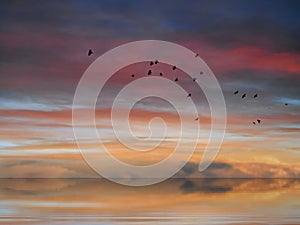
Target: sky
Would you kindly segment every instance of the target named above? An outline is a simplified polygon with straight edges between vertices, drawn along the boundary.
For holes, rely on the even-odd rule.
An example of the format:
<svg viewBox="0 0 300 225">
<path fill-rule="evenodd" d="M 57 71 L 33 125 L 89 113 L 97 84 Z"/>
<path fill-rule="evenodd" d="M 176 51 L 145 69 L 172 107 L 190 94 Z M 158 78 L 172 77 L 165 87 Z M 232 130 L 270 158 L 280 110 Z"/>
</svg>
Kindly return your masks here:
<svg viewBox="0 0 300 225">
<path fill-rule="evenodd" d="M 76 87 L 83 73 L 95 59 L 111 49 L 125 43 L 141 40 L 162 40 L 177 43 L 197 53 L 204 60 L 214 73 L 220 84 L 225 98 L 227 113 L 227 128 L 224 140 L 219 153 L 212 165 L 204 173 L 199 173 L 196 168 L 203 153 L 210 125 L 210 111 L 204 95 L 188 78 L 182 71 L 168 72 L 168 65 L 159 65 L 159 70 L 165 71 L 165 78 L 172 79 L 177 75 L 180 80 L 179 84 L 193 93 L 192 99 L 200 111 L 200 120 L 204 135 L 198 144 L 194 155 L 183 169 L 174 176 L 193 177 L 300 177 L 300 143 L 299 139 L 300 123 L 300 17 L 299 12 L 300 2 L 294 1 L 172 1 L 1 1 L 0 6 L 0 177 L 97 177 L 96 173 L 85 163 L 76 145 L 72 127 L 72 103 Z M 177 132 L 179 123 L 178 116 L 170 104 L 160 99 L 148 98 L 138 102 L 132 110 L 131 119 L 132 125 L 139 136 L 148 135 L 147 125 L 151 118 L 158 116 L 164 119 L 170 129 L 170 134 L 163 144 L 151 152 L 141 153 L 132 152 L 118 142 L 112 129 L 110 114 L 112 102 L 120 90 L 132 80 L 131 73 L 137 74 L 136 79 L 144 77 L 149 69 L 148 63 L 137 63 L 126 67 L 117 72 L 107 83 L 101 94 L 101 101 L 97 101 L 96 118 L 97 130 L 114 156 L 126 162 L 138 165 L 146 165 L 166 158 L 172 151 L 178 140 Z M 91 128 L 82 126 L 82 131 L 87 136 L 86 142 L 91 150 L 97 147 L 97 141 L 88 139 Z M 154 87 L 157 94 L 170 91 L 161 87 Z M 90 57 L 87 56 L 87 51 L 91 47 L 95 53 Z M 151 146 L 157 137 L 154 137 L 144 144 Z M 247 93 L 247 99 L 241 99 L 240 93 Z M 143 92 L 152 87 L 141 87 L 139 91 Z M 251 124 L 257 119 L 261 119 L 261 124 Z M 234 90 L 239 90 L 239 95 L 233 95 Z M 190 129 L 189 133 L 192 137 L 194 131 Z M 251 97 L 257 92 L 258 98 Z M 121 107 L 127 108 L 126 101 Z"/>
<path fill-rule="evenodd" d="M 193 223 L 218 224 L 252 224 L 254 219 L 258 224 L 297 224 L 299 220 L 299 180 L 293 179 L 174 179 L 152 186 L 137 188 L 118 185 L 102 179 L 3 179 L 6 181 L 0 183 L 0 191 L 1 201 L 0 208 L 2 217 L 12 224 L 20 224 L 20 221 L 35 223 L 39 218 L 43 218 L 43 223 L 52 224 L 125 224 L 140 223 L 149 224 L 157 221 L 161 224 L 189 224 Z"/>
</svg>

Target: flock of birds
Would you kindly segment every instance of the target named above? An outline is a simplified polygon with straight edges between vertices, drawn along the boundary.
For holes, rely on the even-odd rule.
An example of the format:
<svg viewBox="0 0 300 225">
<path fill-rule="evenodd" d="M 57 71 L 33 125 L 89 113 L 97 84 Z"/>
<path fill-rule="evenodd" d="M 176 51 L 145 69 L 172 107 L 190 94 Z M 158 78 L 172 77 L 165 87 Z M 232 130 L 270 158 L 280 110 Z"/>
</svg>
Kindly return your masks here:
<svg viewBox="0 0 300 225">
<path fill-rule="evenodd" d="M 259 124 L 262 122 L 260 121 L 262 120 L 258 119 L 257 120 L 252 122 L 255 126 L 256 122 Z M 241 97 L 242 99 L 246 98 L 247 94 L 246 96 L 246 93 L 243 93 Z M 254 99 L 258 97 L 258 94 L 257 93 L 253 95 L 253 97 Z M 234 95 L 237 95 L 239 92 L 237 89 L 234 93 Z"/>
<path fill-rule="evenodd" d="M 260 124 L 261 123 L 261 119 L 256 119 L 258 120 L 251 122 L 255 125 L 256 124 Z M 244 92 L 241 97 L 243 99 L 245 99 L 247 96 L 246 92 L 245 94 Z M 253 96 L 254 99 L 258 97 L 258 95 L 256 92 Z M 240 92 L 237 90 L 232 94 L 236 95 Z M 285 106 L 288 106 L 288 103 L 285 103 Z"/>
<path fill-rule="evenodd" d="M 155 62 L 151 61 L 150 62 L 150 66 L 152 66 L 159 63 L 158 60 L 153 61 Z M 152 74 L 152 70 L 150 69 L 149 68 L 147 75 L 148 73 L 148 76 Z M 173 80 L 176 82 L 180 81 L 179 80 L 179 78 L 177 77 Z M 175 67 L 174 65 L 172 68 L 173 71 L 177 69 L 176 65 Z M 191 97 L 192 96 L 190 92 L 187 96 L 187 97 Z M 160 76 L 163 76 L 163 74 L 164 73 L 160 72 Z M 191 79 L 195 82 L 196 80 L 196 78 Z M 203 72 L 200 72 L 200 74 L 203 74 Z M 134 74 L 132 74 L 132 77 L 134 77 Z M 197 119 L 198 121 L 198 118 Z"/>
<path fill-rule="evenodd" d="M 151 66 L 155 65 L 159 63 L 158 60 L 154 60 L 156 61 L 150 61 L 150 66 Z M 255 125 L 256 124 L 260 124 L 262 120 L 260 119 L 256 119 L 258 120 L 251 122 Z M 89 49 L 87 55 L 90 56 L 94 53 L 92 49 Z M 245 99 L 247 96 L 246 92 L 245 94 L 244 92 L 241 97 L 243 99 Z M 149 68 L 147 75 L 148 73 L 148 76 L 152 74 L 152 70 L 150 69 Z M 239 94 L 239 91 L 237 90 L 232 94 L 236 95 Z M 253 96 L 254 99 L 258 97 L 258 95 L 256 92 Z M 172 68 L 173 71 L 177 69 L 178 68 L 174 65 Z M 177 76 L 174 80 L 176 82 L 180 81 L 179 80 Z M 188 98 L 192 96 L 190 92 L 187 96 Z M 192 78 L 193 82 L 196 82 L 196 78 Z M 164 73 L 160 72 L 159 76 L 163 76 L 163 74 Z M 198 57 L 199 55 L 200 54 L 195 54 L 195 57 Z M 199 119 L 199 117 L 198 117 L 194 120 L 198 121 Z M 203 73 L 201 70 L 200 75 L 203 75 Z M 135 77 L 135 75 L 133 74 L 130 76 Z M 289 103 L 285 103 L 285 106 L 289 105 L 287 104 Z"/>
</svg>

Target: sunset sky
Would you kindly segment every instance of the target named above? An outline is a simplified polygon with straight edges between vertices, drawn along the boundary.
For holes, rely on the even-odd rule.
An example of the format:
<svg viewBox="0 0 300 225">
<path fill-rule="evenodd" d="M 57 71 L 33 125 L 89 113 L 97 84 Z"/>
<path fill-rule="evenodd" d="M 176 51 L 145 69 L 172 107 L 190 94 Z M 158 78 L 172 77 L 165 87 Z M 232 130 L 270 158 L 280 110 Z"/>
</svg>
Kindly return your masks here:
<svg viewBox="0 0 300 225">
<path fill-rule="evenodd" d="M 210 127 L 210 111 L 205 97 L 199 88 L 180 70 L 171 73 L 170 65 L 162 64 L 154 70 L 154 77 L 163 70 L 166 78 L 180 77 L 179 85 L 193 93 L 192 99 L 200 112 L 200 121 L 204 135 L 189 163 L 175 177 L 300 177 L 300 13 L 300 1 L 132 1 L 127 1 L 0 1 L 0 177 L 55 177 L 60 178 L 97 177 L 97 175 L 84 161 L 76 145 L 72 127 L 72 103 L 76 87 L 83 73 L 95 59 L 111 49 L 125 43 L 141 40 L 162 40 L 177 43 L 199 54 L 215 74 L 223 91 L 227 108 L 227 128 L 223 144 L 217 157 L 211 166 L 203 174 L 197 171 Z M 114 156 L 126 162 L 138 165 L 144 165 L 158 161 L 168 156 L 172 151 L 178 140 L 177 132 L 179 124 L 178 116 L 170 104 L 156 98 L 148 98 L 136 104 L 129 119 L 138 136 L 148 135 L 147 125 L 151 118 L 159 116 L 164 119 L 170 129 L 170 133 L 164 143 L 153 151 L 145 153 L 132 152 L 117 141 L 111 126 L 110 111 L 113 100 L 122 88 L 133 80 L 131 74 L 136 74 L 135 79 L 145 77 L 149 68 L 149 62 L 130 65 L 117 72 L 107 83 L 97 103 L 96 117 L 97 129 Z M 88 138 L 91 127 L 82 126 L 82 131 L 85 135 L 86 142 L 91 149 L 97 148 L 97 141 Z M 150 88 L 157 94 L 169 91 L 162 87 L 149 87 L 142 87 L 139 91 L 143 92 Z M 95 53 L 89 58 L 86 53 L 90 47 Z M 157 137 L 153 138 L 144 144 L 151 146 Z M 261 124 L 252 124 L 256 119 L 261 119 Z M 242 100 L 241 93 L 247 93 L 247 97 Z M 238 95 L 232 94 L 236 90 L 240 90 Z M 258 98 L 253 98 L 254 93 L 258 93 Z M 195 130 L 190 130 L 191 138 Z M 186 139 L 187 149 L 190 140 Z M 191 123 L 198 122 L 191 118 Z M 126 108 L 126 102 L 121 106 Z"/>
<path fill-rule="evenodd" d="M 43 218 L 43 222 L 49 224 L 57 224 L 58 218 L 64 218 L 63 224 L 149 224 L 153 223 L 166 224 L 244 224 L 253 224 L 253 219 L 258 224 L 299 224 L 299 198 L 300 194 L 299 185 L 299 180 L 295 179 L 193 179 L 189 180 L 181 179 L 172 179 L 154 186 L 135 188 L 118 185 L 105 180 L 95 179 L 4 179 L 5 182 L 0 183 L 0 196 L 3 203 L 0 207 L 2 218 L 6 218 L 12 224 L 20 224 L 20 217 L 32 224 L 36 218 Z M 11 217 L 17 217 L 17 222 L 12 223 Z M 54 221 L 48 219 L 55 215 Z"/>
</svg>

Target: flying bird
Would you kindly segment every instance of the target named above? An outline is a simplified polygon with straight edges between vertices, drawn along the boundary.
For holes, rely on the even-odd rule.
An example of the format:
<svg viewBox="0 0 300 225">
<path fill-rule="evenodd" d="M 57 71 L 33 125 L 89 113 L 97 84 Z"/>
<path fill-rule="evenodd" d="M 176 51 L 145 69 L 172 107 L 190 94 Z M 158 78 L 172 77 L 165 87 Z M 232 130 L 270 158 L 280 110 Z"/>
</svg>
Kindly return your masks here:
<svg viewBox="0 0 300 225">
<path fill-rule="evenodd" d="M 163 73 L 160 72 L 160 76 L 163 76 Z"/>
<path fill-rule="evenodd" d="M 173 81 L 177 82 L 178 80 L 178 78 L 174 78 L 176 79 Z"/>
<path fill-rule="evenodd" d="M 197 81 L 196 80 L 196 78 L 193 78 L 193 82 Z"/>
<path fill-rule="evenodd" d="M 152 71 L 150 69 L 148 72 L 148 75 L 151 75 Z"/>
<path fill-rule="evenodd" d="M 155 64 L 158 64 L 158 60 L 155 60 Z"/>
<path fill-rule="evenodd" d="M 198 52 L 195 56 L 196 57 L 198 57 L 199 56 Z"/>
<path fill-rule="evenodd" d="M 91 56 L 93 53 L 92 49 L 89 49 L 88 54 L 88 56 Z"/>
<path fill-rule="evenodd" d="M 175 70 L 176 68 L 176 66 L 172 66 L 174 67 L 171 69 Z"/>
<path fill-rule="evenodd" d="M 245 92 L 242 96 L 243 100 L 246 96 L 246 95 Z"/>
<path fill-rule="evenodd" d="M 258 94 L 256 94 L 252 97 L 254 98 L 258 97 Z"/>
<path fill-rule="evenodd" d="M 239 91 L 237 89 L 234 93 L 234 95 L 238 94 Z"/>
<path fill-rule="evenodd" d="M 152 66 L 154 64 L 153 61 L 150 61 L 150 66 Z"/>
<path fill-rule="evenodd" d="M 189 93 L 187 97 L 191 97 L 191 93 Z"/>
<path fill-rule="evenodd" d="M 258 118 L 257 121 L 260 125 L 261 121 L 260 118 L 259 120 Z"/>
</svg>

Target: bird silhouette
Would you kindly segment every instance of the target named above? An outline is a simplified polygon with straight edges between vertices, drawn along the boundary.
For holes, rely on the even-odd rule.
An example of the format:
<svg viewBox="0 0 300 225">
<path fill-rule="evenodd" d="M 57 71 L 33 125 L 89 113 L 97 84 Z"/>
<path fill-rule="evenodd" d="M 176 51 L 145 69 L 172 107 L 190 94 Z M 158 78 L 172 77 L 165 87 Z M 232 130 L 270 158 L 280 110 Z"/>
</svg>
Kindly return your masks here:
<svg viewBox="0 0 300 225">
<path fill-rule="evenodd" d="M 135 77 L 135 75 L 133 74 L 130 76 Z"/>
<path fill-rule="evenodd" d="M 197 81 L 196 80 L 196 78 L 193 78 L 193 82 Z"/>
<path fill-rule="evenodd" d="M 160 72 L 160 76 L 163 76 L 163 73 Z"/>
<path fill-rule="evenodd" d="M 150 69 L 148 72 L 148 75 L 151 75 L 152 71 Z"/>
<path fill-rule="evenodd" d="M 258 97 L 258 94 L 256 94 L 252 97 L 254 98 Z"/>
<path fill-rule="evenodd" d="M 155 64 L 158 64 L 158 60 L 155 60 Z"/>
<path fill-rule="evenodd" d="M 176 66 L 172 66 L 174 67 L 171 69 L 175 70 L 176 68 Z"/>
<path fill-rule="evenodd" d="M 245 92 L 242 96 L 243 100 L 246 96 L 246 95 Z"/>
<path fill-rule="evenodd" d="M 173 81 L 177 82 L 178 80 L 178 78 L 174 78 L 176 79 Z"/>
<path fill-rule="evenodd" d="M 237 89 L 234 93 L 234 95 L 238 94 L 239 91 Z"/>
<path fill-rule="evenodd" d="M 150 61 L 150 66 L 152 66 L 154 64 L 153 61 Z"/>
<path fill-rule="evenodd" d="M 259 120 L 258 118 L 257 121 L 260 125 L 261 121 L 260 118 Z"/>
<path fill-rule="evenodd" d="M 199 56 L 198 52 L 195 56 L 196 57 L 198 57 Z"/>
<path fill-rule="evenodd" d="M 191 97 L 191 93 L 189 93 L 187 97 Z"/>
<path fill-rule="evenodd" d="M 92 49 L 89 49 L 88 54 L 88 56 L 91 56 L 93 53 Z"/>
</svg>

